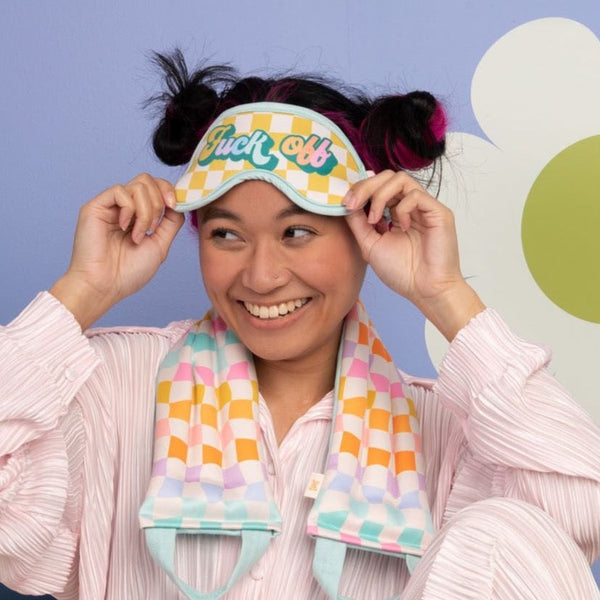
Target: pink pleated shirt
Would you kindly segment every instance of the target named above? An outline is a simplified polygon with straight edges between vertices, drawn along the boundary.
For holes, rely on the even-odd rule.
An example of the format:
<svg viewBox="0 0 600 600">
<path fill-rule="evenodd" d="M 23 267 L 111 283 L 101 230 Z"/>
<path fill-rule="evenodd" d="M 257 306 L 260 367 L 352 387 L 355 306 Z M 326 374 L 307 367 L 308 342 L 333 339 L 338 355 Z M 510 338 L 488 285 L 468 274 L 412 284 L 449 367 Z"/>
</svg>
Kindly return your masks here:
<svg viewBox="0 0 600 600">
<path fill-rule="evenodd" d="M 95 329 L 83 335 L 71 314 L 48 293 L 42 293 L 9 325 L 0 329 L 0 581 L 13 589 L 30 594 L 50 593 L 59 599 L 114 600 L 179 600 L 182 596 L 148 554 L 138 523 L 138 510 L 144 498 L 151 473 L 156 372 L 167 351 L 190 328 L 191 321 L 173 323 L 165 328 Z M 600 438 L 597 426 L 548 373 L 549 350 L 515 337 L 495 311 L 488 309 L 471 321 L 451 344 L 436 381 L 405 377 L 407 395 L 415 400 L 421 424 L 429 500 L 436 529 L 470 503 L 495 496 L 524 499 L 545 509 L 576 542 L 590 561 L 600 554 Z M 313 540 L 304 533 L 311 500 L 303 495 L 311 474 L 321 469 L 327 454 L 333 399 L 330 393 L 298 419 L 278 447 L 267 403 L 260 402 L 260 424 L 265 442 L 270 483 L 283 518 L 283 533 L 274 539 L 264 557 L 228 592 L 227 600 L 262 600 L 266 599 L 327 600 L 312 575 Z M 238 538 L 211 536 L 178 536 L 176 567 L 180 577 L 198 588 L 213 589 L 225 581 L 235 565 L 239 550 Z M 399 594 L 410 578 L 405 563 L 399 558 L 352 550 L 348 552 L 340 593 L 361 600 L 380 600 Z"/>
</svg>

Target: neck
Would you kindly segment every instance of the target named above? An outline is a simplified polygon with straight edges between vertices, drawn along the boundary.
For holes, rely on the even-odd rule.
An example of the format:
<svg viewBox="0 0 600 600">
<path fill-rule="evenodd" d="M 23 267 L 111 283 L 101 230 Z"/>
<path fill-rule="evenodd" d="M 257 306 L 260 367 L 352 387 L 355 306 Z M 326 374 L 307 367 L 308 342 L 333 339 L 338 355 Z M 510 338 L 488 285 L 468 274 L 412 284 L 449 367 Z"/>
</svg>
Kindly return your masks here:
<svg viewBox="0 0 600 600">
<path fill-rule="evenodd" d="M 336 343 L 323 348 L 317 353 L 303 359 L 268 361 L 255 357 L 255 365 L 260 391 L 268 406 L 272 416 L 277 442 L 280 443 L 295 421 L 334 387 L 339 339 Z"/>
</svg>

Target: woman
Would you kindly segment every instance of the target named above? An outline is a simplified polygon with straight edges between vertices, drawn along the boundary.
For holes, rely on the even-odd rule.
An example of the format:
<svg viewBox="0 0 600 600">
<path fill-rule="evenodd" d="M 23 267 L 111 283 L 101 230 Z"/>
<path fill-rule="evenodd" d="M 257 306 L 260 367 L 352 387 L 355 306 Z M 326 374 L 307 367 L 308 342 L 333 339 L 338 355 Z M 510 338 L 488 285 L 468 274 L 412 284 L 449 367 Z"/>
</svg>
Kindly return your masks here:
<svg viewBox="0 0 600 600">
<path fill-rule="evenodd" d="M 586 563 L 599 555 L 600 446 L 597 428 L 546 371 L 550 353 L 513 335 L 495 312 L 487 308 L 461 276 L 452 214 L 403 170 L 430 166 L 444 151 L 445 115 L 434 97 L 422 92 L 370 101 L 352 90 L 346 95 L 316 79 L 236 79 L 229 70 L 215 67 L 188 74 L 180 55 L 157 58 L 167 74 L 166 111 L 153 140 L 158 155 L 166 164 L 190 164 L 176 187 L 146 174 L 101 193 L 81 209 L 69 271 L 1 332 L 2 432 L 1 580 L 18 590 L 67 598 L 313 598 L 507 598 L 593 598 L 599 595 Z M 183 221 L 182 212 L 190 212 L 198 233 L 202 278 L 213 308 L 202 320 L 173 323 L 164 329 L 126 328 L 84 331 L 113 305 L 142 287 L 156 273 Z M 396 370 L 357 298 L 368 263 L 389 288 L 412 301 L 451 343 L 437 382 L 414 379 Z"/>
</svg>

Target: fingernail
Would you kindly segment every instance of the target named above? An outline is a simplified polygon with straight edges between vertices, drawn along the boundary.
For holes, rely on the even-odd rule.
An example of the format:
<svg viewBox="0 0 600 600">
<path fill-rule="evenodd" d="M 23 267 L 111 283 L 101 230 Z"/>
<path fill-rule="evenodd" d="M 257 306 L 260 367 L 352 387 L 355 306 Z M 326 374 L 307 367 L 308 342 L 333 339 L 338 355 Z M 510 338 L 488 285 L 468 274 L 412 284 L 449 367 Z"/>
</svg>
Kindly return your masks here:
<svg viewBox="0 0 600 600">
<path fill-rule="evenodd" d="M 131 221 L 131 218 L 124 220 L 123 222 L 122 218 L 119 223 L 120 227 L 124 233 L 125 232 L 126 232 L 128 228 Z"/>
<path fill-rule="evenodd" d="M 176 197 L 174 193 L 170 191 L 171 192 L 167 192 L 165 200 L 168 207 L 172 209 L 174 209 L 176 204 Z"/>
<path fill-rule="evenodd" d="M 374 211 L 370 210 L 368 216 L 368 223 L 372 225 L 374 225 L 378 223 L 380 219 L 374 212 Z"/>
<path fill-rule="evenodd" d="M 352 192 L 353 191 L 348 191 L 344 197 L 342 201 L 342 203 L 347 209 L 352 210 L 357 207 L 356 206 L 356 198 Z"/>
</svg>

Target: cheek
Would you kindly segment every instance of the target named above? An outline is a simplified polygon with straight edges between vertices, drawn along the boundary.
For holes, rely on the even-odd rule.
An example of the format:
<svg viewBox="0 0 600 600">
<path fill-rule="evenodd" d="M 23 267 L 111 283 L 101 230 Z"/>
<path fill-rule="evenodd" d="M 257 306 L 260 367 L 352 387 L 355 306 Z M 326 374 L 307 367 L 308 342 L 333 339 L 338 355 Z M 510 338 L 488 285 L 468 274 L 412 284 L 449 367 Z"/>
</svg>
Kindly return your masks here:
<svg viewBox="0 0 600 600">
<path fill-rule="evenodd" d="M 201 260 L 200 263 L 200 268 L 203 282 L 205 288 L 207 292 L 216 287 L 218 287 L 218 274 L 215 269 L 211 269 L 206 262 Z"/>
<path fill-rule="evenodd" d="M 335 244 L 326 249 L 321 255 L 319 260 L 314 261 L 315 266 L 319 271 L 319 278 L 324 290 L 328 290 L 332 295 L 349 308 L 359 296 L 365 275 L 367 264 L 362 258 L 360 251 L 353 238 L 349 238 L 345 236 L 339 236 Z"/>
<path fill-rule="evenodd" d="M 344 240 L 340 243 L 338 252 L 347 259 L 343 261 L 343 268 L 345 275 L 349 280 L 349 282 L 353 282 L 358 292 L 362 286 L 366 271 L 367 263 L 362 257 L 360 249 L 354 237 L 346 225 L 345 228 L 345 235 L 340 239 Z"/>
<path fill-rule="evenodd" d="M 221 258 L 216 256 L 214 250 L 207 244 L 200 243 L 199 253 L 200 265 L 200 269 L 205 289 L 210 296 L 221 289 L 226 285 L 227 277 L 227 271 L 226 266 Z"/>
</svg>

